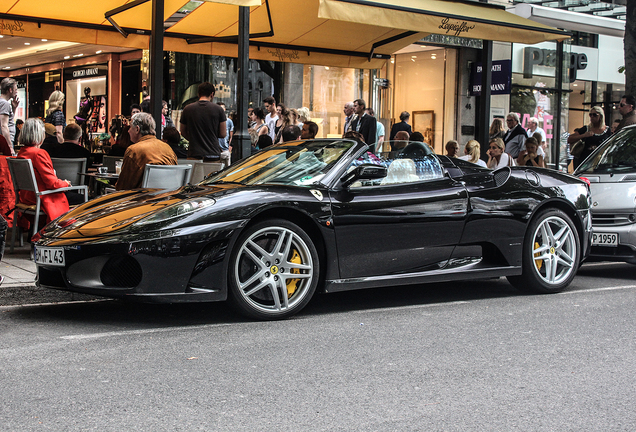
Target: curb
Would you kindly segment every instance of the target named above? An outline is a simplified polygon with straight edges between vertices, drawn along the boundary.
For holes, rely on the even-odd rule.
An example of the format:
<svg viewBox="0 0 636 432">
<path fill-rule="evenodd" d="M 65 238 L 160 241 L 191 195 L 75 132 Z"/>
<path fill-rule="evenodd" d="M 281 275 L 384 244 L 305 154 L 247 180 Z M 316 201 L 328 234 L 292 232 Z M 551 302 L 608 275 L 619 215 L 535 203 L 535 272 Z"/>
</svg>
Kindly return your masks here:
<svg viewBox="0 0 636 432">
<path fill-rule="evenodd" d="M 46 303 L 72 302 L 93 300 L 102 297 L 97 297 L 89 295 L 43 288 L 39 288 L 34 285 L 13 285 L 11 286 L 0 286 L 0 307 L 5 306 L 15 306 L 30 305 Z"/>
</svg>

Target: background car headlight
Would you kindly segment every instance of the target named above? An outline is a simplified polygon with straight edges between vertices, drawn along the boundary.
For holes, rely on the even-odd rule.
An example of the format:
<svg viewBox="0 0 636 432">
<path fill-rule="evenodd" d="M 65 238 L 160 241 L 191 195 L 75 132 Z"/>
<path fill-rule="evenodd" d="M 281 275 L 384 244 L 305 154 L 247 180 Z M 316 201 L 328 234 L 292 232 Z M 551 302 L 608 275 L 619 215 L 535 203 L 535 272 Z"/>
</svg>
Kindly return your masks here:
<svg viewBox="0 0 636 432">
<path fill-rule="evenodd" d="M 211 206 L 215 203 L 215 199 L 204 197 L 200 197 L 198 198 L 188 199 L 165 208 L 153 214 L 134 223 L 133 225 L 137 227 L 166 221 L 179 218 Z"/>
</svg>

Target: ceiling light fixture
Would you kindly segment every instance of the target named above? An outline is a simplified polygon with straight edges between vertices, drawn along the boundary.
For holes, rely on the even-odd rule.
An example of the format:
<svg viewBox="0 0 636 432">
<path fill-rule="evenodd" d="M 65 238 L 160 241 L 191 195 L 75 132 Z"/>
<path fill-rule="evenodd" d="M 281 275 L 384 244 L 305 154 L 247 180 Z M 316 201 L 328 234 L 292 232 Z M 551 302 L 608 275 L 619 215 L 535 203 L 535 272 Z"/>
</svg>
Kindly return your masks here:
<svg viewBox="0 0 636 432">
<path fill-rule="evenodd" d="M 68 59 L 71 57 L 67 55 L 68 56 L 64 56 L 64 59 Z"/>
<path fill-rule="evenodd" d="M 49 40 L 47 39 L 41 39 L 42 42 L 46 42 Z"/>
<path fill-rule="evenodd" d="M 98 54 L 102 53 L 102 50 L 98 50 L 97 52 L 96 50 L 96 54 Z"/>
<path fill-rule="evenodd" d="M 24 45 L 28 45 L 26 46 L 30 45 L 30 42 L 24 42 Z"/>
</svg>

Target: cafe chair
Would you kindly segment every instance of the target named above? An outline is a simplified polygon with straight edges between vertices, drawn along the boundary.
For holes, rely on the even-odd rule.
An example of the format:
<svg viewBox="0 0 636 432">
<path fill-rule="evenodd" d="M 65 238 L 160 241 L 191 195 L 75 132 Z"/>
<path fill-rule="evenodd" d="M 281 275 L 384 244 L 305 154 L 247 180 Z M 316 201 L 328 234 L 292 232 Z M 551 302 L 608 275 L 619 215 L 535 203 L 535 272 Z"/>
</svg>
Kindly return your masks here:
<svg viewBox="0 0 636 432">
<path fill-rule="evenodd" d="M 87 186 L 74 186 L 59 188 L 51 190 L 39 191 L 31 159 L 7 158 L 9 169 L 11 175 L 15 193 L 16 200 L 14 209 L 12 210 L 14 214 L 14 228 L 12 231 L 12 241 L 10 249 L 11 254 L 13 251 L 18 229 L 16 214 L 25 214 L 34 216 L 32 236 L 36 234 L 38 230 L 39 220 L 40 216 L 45 215 L 44 211 L 41 208 L 41 196 L 59 192 L 72 191 L 82 191 L 84 194 L 84 202 L 88 201 L 88 190 Z M 36 205 L 31 205 L 25 204 L 20 202 L 19 191 L 33 191 L 36 197 Z"/>
<path fill-rule="evenodd" d="M 108 168 L 108 172 L 111 173 L 115 173 L 116 169 L 116 161 L 123 161 L 123 157 L 119 156 L 113 156 L 103 155 L 102 165 Z"/>
<path fill-rule="evenodd" d="M 193 170 L 190 182 L 193 184 L 197 184 L 206 178 L 209 174 L 217 172 L 224 168 L 224 164 L 217 162 L 210 162 L 190 161 L 194 163 Z"/>
<path fill-rule="evenodd" d="M 188 184 L 190 180 L 192 172 L 192 164 L 182 165 L 157 165 L 147 164 L 145 168 L 141 188 L 153 188 L 175 190 Z"/>
<path fill-rule="evenodd" d="M 58 178 L 71 181 L 72 186 L 82 185 L 84 183 L 83 178 L 83 174 L 86 172 L 87 162 L 86 158 L 51 158 L 52 164 Z"/>
</svg>

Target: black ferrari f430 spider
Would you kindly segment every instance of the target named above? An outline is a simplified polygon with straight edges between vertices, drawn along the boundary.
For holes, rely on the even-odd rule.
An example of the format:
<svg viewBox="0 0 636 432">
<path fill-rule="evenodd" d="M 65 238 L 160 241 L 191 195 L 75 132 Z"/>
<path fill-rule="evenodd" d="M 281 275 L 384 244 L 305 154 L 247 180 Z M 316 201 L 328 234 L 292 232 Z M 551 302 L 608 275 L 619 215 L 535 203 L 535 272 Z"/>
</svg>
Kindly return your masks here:
<svg viewBox="0 0 636 432">
<path fill-rule="evenodd" d="M 35 236 L 34 247 L 38 286 L 117 298 L 135 298 L 151 302 L 230 301 L 244 314 L 257 319 L 280 319 L 299 313 L 317 291 L 332 292 L 364 288 L 504 276 L 520 290 L 542 293 L 559 292 L 568 286 L 591 247 L 590 188 L 581 180 L 555 171 L 528 167 L 508 167 L 493 171 L 461 160 L 436 155 L 423 143 L 411 143 L 398 152 L 378 156 L 369 152 L 367 146 L 356 141 L 334 139 L 295 142 L 272 146 L 198 183 L 173 191 L 142 189 L 118 192 L 93 199 L 51 222 Z"/>
</svg>

